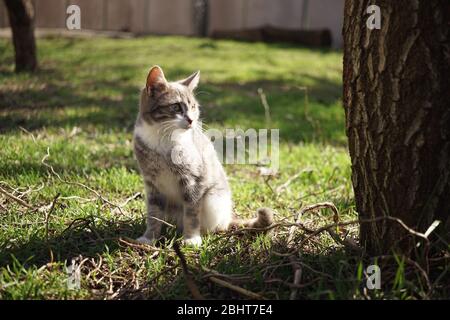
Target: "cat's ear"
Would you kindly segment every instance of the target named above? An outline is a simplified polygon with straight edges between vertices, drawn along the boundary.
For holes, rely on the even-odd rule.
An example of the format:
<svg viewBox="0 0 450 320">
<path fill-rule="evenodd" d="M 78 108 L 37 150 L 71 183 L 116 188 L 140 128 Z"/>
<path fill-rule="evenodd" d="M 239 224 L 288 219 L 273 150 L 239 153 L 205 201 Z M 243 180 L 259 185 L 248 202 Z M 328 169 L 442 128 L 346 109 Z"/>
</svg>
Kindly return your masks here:
<svg viewBox="0 0 450 320">
<path fill-rule="evenodd" d="M 192 91 L 197 87 L 200 79 L 200 71 L 197 71 L 195 72 L 187 78 L 179 81 L 182 84 L 186 86 Z"/>
<path fill-rule="evenodd" d="M 151 69 L 148 74 L 146 84 L 146 90 L 149 95 L 153 95 L 156 92 L 161 92 L 166 90 L 168 84 L 163 72 L 163 71 L 159 66 L 155 65 Z"/>
</svg>

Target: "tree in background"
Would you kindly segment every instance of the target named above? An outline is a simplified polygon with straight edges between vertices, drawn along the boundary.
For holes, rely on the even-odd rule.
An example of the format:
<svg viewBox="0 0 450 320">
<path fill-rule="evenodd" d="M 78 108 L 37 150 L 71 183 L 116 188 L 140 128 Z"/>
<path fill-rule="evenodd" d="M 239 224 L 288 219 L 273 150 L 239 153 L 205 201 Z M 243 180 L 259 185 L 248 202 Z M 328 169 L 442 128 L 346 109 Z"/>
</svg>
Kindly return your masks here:
<svg viewBox="0 0 450 320">
<path fill-rule="evenodd" d="M 396 217 L 413 229 L 423 232 L 437 219 L 443 222 L 439 228 L 449 230 L 450 200 L 450 59 L 448 0 L 421 1 L 403 0 L 364 0 L 358 1 L 346 0 L 344 24 L 344 104 L 346 116 L 346 132 L 349 139 L 349 148 L 352 164 L 352 179 L 357 210 L 361 220 L 379 220 L 368 224 L 362 221 L 360 230 L 361 242 L 370 254 L 388 254 L 394 247 L 407 255 L 414 247 L 407 231 L 397 222 L 382 217 L 388 216 Z M 370 15 L 366 11 L 370 5 L 377 5 L 381 10 L 381 29 L 369 29 L 366 22 Z"/>
<path fill-rule="evenodd" d="M 5 0 L 5 2 L 8 13 L 9 20 L 12 31 L 12 35 L 15 51 L 15 68 L 16 72 L 25 71 L 34 71 L 37 67 L 36 47 L 34 33 L 34 13 L 33 6 L 30 0 Z"/>
<path fill-rule="evenodd" d="M 205 37 L 208 35 L 208 21 L 209 1 L 207 0 L 196 0 L 193 2 L 194 8 L 194 21 L 195 31 L 197 35 Z"/>
</svg>

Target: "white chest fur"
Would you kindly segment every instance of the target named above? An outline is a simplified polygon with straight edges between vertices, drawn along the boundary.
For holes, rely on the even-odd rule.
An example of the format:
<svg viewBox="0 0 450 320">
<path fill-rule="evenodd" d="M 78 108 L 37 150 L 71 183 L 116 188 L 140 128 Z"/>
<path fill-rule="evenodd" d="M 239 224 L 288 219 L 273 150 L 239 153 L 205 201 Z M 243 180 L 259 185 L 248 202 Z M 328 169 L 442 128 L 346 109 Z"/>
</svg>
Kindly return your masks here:
<svg viewBox="0 0 450 320">
<path fill-rule="evenodd" d="M 176 134 L 169 135 L 164 138 L 162 138 L 164 128 L 158 125 L 153 125 L 151 126 L 143 122 L 135 127 L 134 135 L 140 138 L 141 141 L 145 143 L 147 147 L 162 155 L 166 155 L 171 154 L 173 150 L 182 150 L 184 155 L 189 154 L 189 156 L 198 157 L 197 153 L 193 143 L 192 131 L 181 130 L 177 131 Z M 166 164 L 160 166 L 160 171 L 152 181 L 154 185 L 158 190 L 172 201 L 177 203 L 181 203 L 183 198 L 181 188 L 179 184 L 179 178 L 170 170 L 168 165 Z"/>
</svg>

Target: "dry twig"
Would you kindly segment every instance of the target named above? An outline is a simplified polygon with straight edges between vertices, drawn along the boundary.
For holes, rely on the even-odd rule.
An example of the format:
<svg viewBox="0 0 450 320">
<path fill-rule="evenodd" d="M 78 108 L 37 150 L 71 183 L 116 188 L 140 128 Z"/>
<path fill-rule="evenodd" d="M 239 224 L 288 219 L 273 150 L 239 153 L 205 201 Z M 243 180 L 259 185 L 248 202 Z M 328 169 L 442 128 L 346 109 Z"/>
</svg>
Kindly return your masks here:
<svg viewBox="0 0 450 320">
<path fill-rule="evenodd" d="M 36 208 L 31 205 L 27 203 L 23 200 L 8 192 L 2 188 L 0 186 L 0 193 L 4 194 L 4 195 L 20 204 L 21 205 L 31 210 L 37 210 L 37 208 Z"/>
<path fill-rule="evenodd" d="M 51 206 L 49 210 L 45 212 L 45 228 L 46 240 L 48 243 L 49 239 L 49 220 L 50 216 L 54 210 L 55 206 L 57 200 L 60 195 L 60 193 L 57 193 L 52 202 Z"/>
<path fill-rule="evenodd" d="M 113 207 L 117 208 L 120 212 L 121 214 L 125 214 L 124 213 L 121 206 L 114 203 L 110 201 L 105 197 L 99 193 L 99 192 L 84 184 L 79 182 L 75 182 L 69 181 L 62 179 L 60 175 L 54 170 L 53 166 L 52 166 L 45 161 L 50 157 L 50 152 L 49 148 L 47 148 L 47 152 L 45 156 L 42 158 L 41 163 L 45 166 L 50 169 L 51 173 L 57 177 L 60 181 L 66 184 L 79 186 L 93 193 L 102 201 Z"/>
<path fill-rule="evenodd" d="M 292 267 L 294 271 L 294 280 L 293 285 L 290 296 L 290 300 L 295 300 L 297 295 L 298 289 L 298 287 L 300 284 L 301 279 L 302 275 L 302 270 L 301 266 L 296 260 L 293 254 L 289 258 L 290 262 L 292 263 Z"/>
<path fill-rule="evenodd" d="M 267 299 L 258 294 L 243 288 L 236 285 L 234 285 L 228 282 L 218 278 L 214 276 L 209 276 L 209 280 L 223 287 L 227 288 L 231 290 L 239 293 L 251 299 L 261 300 L 265 300 Z"/>
<path fill-rule="evenodd" d="M 288 245 L 292 242 L 294 235 L 295 230 L 296 228 L 300 223 L 300 219 L 302 218 L 303 214 L 309 211 L 317 210 L 320 209 L 329 208 L 333 211 L 334 215 L 333 216 L 333 220 L 334 220 L 336 224 L 339 220 L 339 216 L 338 211 L 334 204 L 330 202 L 321 202 L 323 203 L 319 203 L 307 206 L 301 209 L 299 213 L 297 215 L 296 221 L 296 225 L 291 226 L 290 230 L 289 231 L 289 236 L 287 241 Z"/>
<path fill-rule="evenodd" d="M 282 192 L 285 189 L 296 179 L 302 174 L 306 172 L 312 172 L 313 170 L 309 168 L 308 169 L 304 169 L 299 172 L 293 176 L 289 178 L 286 182 L 276 188 L 275 191 L 278 194 Z"/>
<path fill-rule="evenodd" d="M 178 242 L 175 242 L 173 246 L 174 250 L 178 257 L 180 261 L 184 275 L 185 276 L 186 284 L 191 293 L 194 298 L 195 299 L 199 300 L 203 300 L 204 298 L 201 294 L 197 286 L 194 281 L 192 276 L 189 270 L 184 256 L 180 249 Z"/>
<path fill-rule="evenodd" d="M 267 101 L 266 96 L 262 88 L 258 88 L 257 93 L 258 91 L 259 97 L 260 95 L 261 102 L 265 110 L 265 114 L 266 124 L 267 128 L 271 128 L 271 120 L 270 111 L 270 107 Z"/>
</svg>

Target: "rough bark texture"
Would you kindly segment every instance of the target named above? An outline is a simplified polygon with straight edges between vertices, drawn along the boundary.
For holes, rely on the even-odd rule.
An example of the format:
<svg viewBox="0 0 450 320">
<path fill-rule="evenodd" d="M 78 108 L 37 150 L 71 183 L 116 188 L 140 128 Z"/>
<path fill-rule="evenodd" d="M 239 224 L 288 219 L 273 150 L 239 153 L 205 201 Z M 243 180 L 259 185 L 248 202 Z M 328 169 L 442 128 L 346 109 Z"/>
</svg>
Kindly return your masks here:
<svg viewBox="0 0 450 320">
<path fill-rule="evenodd" d="M 344 24 L 344 104 L 346 116 L 346 132 L 349 139 L 349 148 L 352 164 L 352 179 L 357 210 L 361 219 L 389 216 L 397 217 L 416 230 L 424 232 L 436 218 L 443 221 L 441 228 L 449 229 L 450 201 L 450 79 L 449 10 L 448 0 L 357 0 L 346 0 Z M 383 220 L 376 223 L 361 223 L 361 242 L 371 254 L 389 253 L 394 247 L 406 253 L 413 248 L 411 239 L 400 225 L 391 221 Z M 381 8 L 381 30 L 371 30 L 365 25 L 369 16 L 366 12 L 367 7 L 374 4 Z"/>
<path fill-rule="evenodd" d="M 7 6 L 9 20 L 12 31 L 12 34 L 15 51 L 15 68 L 16 72 L 25 71 L 34 71 L 37 66 L 36 49 L 34 33 L 34 13 L 32 4 L 30 0 L 5 0 L 6 8 Z"/>
</svg>

